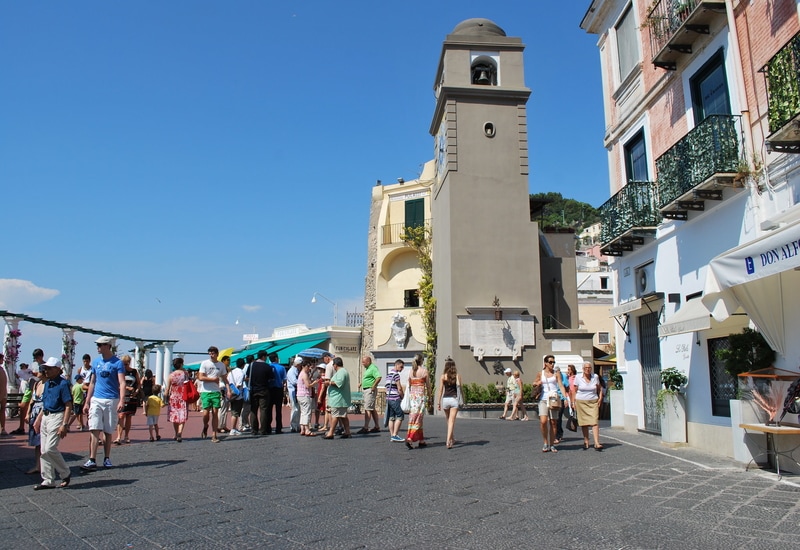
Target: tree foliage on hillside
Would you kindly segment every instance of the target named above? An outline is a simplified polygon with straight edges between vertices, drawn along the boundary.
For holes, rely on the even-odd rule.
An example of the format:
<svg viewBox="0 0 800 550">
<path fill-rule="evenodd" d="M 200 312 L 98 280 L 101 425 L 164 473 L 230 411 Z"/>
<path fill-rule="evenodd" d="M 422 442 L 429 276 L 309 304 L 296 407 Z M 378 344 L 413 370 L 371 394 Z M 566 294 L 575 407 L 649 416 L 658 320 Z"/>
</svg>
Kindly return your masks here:
<svg viewBox="0 0 800 550">
<path fill-rule="evenodd" d="M 584 228 L 600 221 L 599 211 L 589 204 L 572 199 L 564 198 L 559 192 L 549 192 L 530 194 L 531 199 L 549 201 L 543 208 L 537 219 L 541 227 L 554 227 L 558 228 L 569 227 L 579 232 Z"/>
</svg>

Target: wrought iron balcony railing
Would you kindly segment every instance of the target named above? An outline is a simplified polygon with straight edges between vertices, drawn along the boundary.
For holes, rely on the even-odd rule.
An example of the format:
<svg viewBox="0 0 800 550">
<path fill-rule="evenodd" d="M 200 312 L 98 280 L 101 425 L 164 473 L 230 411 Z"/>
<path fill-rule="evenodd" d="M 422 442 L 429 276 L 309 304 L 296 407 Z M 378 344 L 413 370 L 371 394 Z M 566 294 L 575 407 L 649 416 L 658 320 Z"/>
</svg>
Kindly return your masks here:
<svg viewBox="0 0 800 550">
<path fill-rule="evenodd" d="M 659 207 L 664 208 L 717 175 L 724 174 L 730 177 L 738 172 L 740 160 L 743 156 L 741 122 L 741 115 L 710 115 L 656 160 Z"/>
<path fill-rule="evenodd" d="M 644 181 L 631 181 L 599 208 L 601 219 L 601 239 L 603 251 L 607 254 L 616 249 L 620 250 L 624 248 L 615 246 L 620 240 L 631 235 L 637 230 L 653 231 L 661 222 L 661 217 L 658 209 L 657 192 L 655 183 Z"/>
<path fill-rule="evenodd" d="M 792 127 L 787 128 L 790 122 L 799 120 L 800 111 L 800 34 L 796 34 L 760 71 L 765 73 L 768 96 L 768 107 L 769 129 L 772 135 L 768 139 L 771 150 L 799 152 L 798 147 L 800 143 L 800 124 L 796 122 Z"/>
<path fill-rule="evenodd" d="M 649 27 L 650 41 L 654 65 L 669 70 L 676 70 L 676 61 L 682 54 L 692 54 L 692 44 L 699 35 L 710 35 L 710 26 L 716 19 L 725 18 L 725 2 L 719 0 L 715 1 L 703 0 L 655 0 L 642 27 Z"/>
<path fill-rule="evenodd" d="M 381 245 L 396 244 L 404 242 L 402 238 L 406 224 L 404 223 L 397 223 L 395 224 L 390 224 L 382 226 L 382 238 Z M 430 225 L 431 221 L 432 220 L 428 219 L 421 225 Z"/>
</svg>

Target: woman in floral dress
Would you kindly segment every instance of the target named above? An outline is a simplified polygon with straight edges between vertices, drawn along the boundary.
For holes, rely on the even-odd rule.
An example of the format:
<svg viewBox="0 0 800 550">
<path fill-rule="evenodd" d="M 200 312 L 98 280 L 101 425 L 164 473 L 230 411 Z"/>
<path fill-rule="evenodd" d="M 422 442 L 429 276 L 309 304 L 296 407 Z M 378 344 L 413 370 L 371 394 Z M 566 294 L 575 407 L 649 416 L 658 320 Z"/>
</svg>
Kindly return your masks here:
<svg viewBox="0 0 800 550">
<path fill-rule="evenodd" d="M 174 428 L 175 434 L 174 441 L 182 442 L 182 432 L 188 417 L 188 407 L 184 397 L 184 385 L 189 379 L 184 370 L 184 362 L 182 358 L 175 358 L 173 361 L 173 370 L 168 379 L 168 383 L 166 391 L 166 396 L 169 404 L 168 413 L 168 421 L 172 423 Z"/>
<path fill-rule="evenodd" d="M 424 357 L 420 354 L 416 354 L 413 359 L 411 372 L 409 377 L 410 407 L 408 428 L 405 443 L 409 449 L 413 449 L 412 442 L 418 442 L 418 447 L 424 447 L 428 445 L 424 442 L 423 426 L 423 420 L 427 402 L 426 395 L 428 383 L 428 372 L 422 365 Z"/>
</svg>

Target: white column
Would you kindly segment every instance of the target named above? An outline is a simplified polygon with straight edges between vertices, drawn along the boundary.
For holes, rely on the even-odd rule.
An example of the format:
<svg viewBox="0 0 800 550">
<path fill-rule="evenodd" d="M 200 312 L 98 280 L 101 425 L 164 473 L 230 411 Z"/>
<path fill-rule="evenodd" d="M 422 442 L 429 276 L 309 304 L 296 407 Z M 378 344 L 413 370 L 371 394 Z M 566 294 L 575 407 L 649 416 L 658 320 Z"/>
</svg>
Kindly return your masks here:
<svg viewBox="0 0 800 550">
<path fill-rule="evenodd" d="M 145 375 L 144 374 L 145 368 L 144 363 L 145 351 L 143 348 L 145 344 L 141 341 L 135 341 L 134 358 L 134 363 L 141 376 Z"/>
<path fill-rule="evenodd" d="M 71 329 L 62 329 L 62 367 L 68 381 L 73 382 L 72 378 L 75 358 L 75 350 L 77 343 L 74 337 L 75 331 Z"/>
<path fill-rule="evenodd" d="M 172 356 L 174 343 L 165 343 L 164 346 L 164 353 L 163 376 L 163 380 L 168 380 L 171 372 L 171 368 L 173 358 Z"/>
<path fill-rule="evenodd" d="M 15 317 L 4 317 L 5 324 L 4 331 L 4 344 L 3 348 L 4 362 L 2 366 L 6 369 L 8 390 L 16 392 L 18 388 L 16 381 L 16 367 L 19 351 L 19 346 L 18 339 L 21 334 L 18 327 L 20 319 Z"/>
<path fill-rule="evenodd" d="M 163 385 L 164 380 L 163 371 L 163 363 L 162 346 L 155 346 L 156 356 L 156 368 L 154 374 L 156 378 L 156 384 Z"/>
</svg>

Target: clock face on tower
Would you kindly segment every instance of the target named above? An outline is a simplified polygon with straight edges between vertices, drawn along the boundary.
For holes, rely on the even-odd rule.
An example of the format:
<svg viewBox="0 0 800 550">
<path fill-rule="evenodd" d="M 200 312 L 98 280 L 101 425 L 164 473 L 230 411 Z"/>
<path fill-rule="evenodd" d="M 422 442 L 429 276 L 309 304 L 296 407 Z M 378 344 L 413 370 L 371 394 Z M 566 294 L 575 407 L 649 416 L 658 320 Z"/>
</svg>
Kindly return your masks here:
<svg viewBox="0 0 800 550">
<path fill-rule="evenodd" d="M 447 123 L 446 118 L 443 118 L 435 139 L 435 148 L 436 170 L 437 180 L 441 182 L 444 176 L 446 170 L 447 154 Z"/>
</svg>

